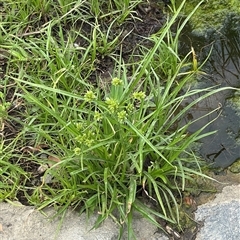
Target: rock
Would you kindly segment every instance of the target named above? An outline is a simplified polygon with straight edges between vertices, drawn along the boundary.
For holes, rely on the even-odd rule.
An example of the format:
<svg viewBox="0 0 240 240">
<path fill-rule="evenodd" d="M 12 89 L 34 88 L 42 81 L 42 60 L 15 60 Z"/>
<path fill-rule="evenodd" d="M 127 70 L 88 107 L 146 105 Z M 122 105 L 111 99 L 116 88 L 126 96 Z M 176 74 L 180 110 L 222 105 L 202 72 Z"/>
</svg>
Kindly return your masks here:
<svg viewBox="0 0 240 240">
<path fill-rule="evenodd" d="M 240 185 L 233 186 L 228 186 L 223 189 L 222 193 L 218 194 L 214 200 L 198 207 L 195 216 L 195 221 L 204 221 L 204 226 L 202 227 L 197 235 L 196 240 L 224 240 L 229 239 L 234 240 L 238 240 L 240 236 Z"/>
<path fill-rule="evenodd" d="M 53 220 L 46 217 L 47 216 L 52 216 L 55 212 L 53 208 L 48 208 L 45 212 L 46 216 L 42 214 L 32 207 L 20 205 L 18 202 L 15 206 L 7 203 L 0 203 L 0 240 L 64 240 L 66 239 L 71 240 L 114 240 L 118 239 L 118 234 L 119 232 L 118 225 L 109 218 L 98 228 L 90 231 L 97 217 L 97 213 L 94 217 L 87 218 L 86 214 L 79 215 L 76 211 L 72 211 L 68 210 L 62 222 L 61 221 L 60 217 Z M 168 238 L 161 233 L 157 232 L 157 228 L 141 217 L 134 220 L 133 229 L 135 232 L 137 239 L 146 240 L 167 240 Z M 122 240 L 126 239 L 126 231 Z"/>
</svg>

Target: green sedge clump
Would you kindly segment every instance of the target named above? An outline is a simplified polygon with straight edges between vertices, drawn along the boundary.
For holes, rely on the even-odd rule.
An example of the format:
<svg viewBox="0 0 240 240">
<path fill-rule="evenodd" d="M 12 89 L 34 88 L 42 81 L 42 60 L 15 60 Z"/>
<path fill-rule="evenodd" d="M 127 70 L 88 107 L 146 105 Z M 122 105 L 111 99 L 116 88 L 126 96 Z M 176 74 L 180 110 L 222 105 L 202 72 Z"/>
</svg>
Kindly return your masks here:
<svg viewBox="0 0 240 240">
<path fill-rule="evenodd" d="M 41 209 L 48 206 L 57 206 L 63 215 L 68 207 L 75 207 L 88 215 L 98 212 L 98 218 L 94 227 L 99 226 L 106 218 L 111 217 L 123 228 L 128 230 L 128 239 L 137 239 L 132 230 L 134 211 L 137 211 L 155 225 L 161 228 L 155 217 L 182 230 L 178 208 L 181 201 L 175 196 L 181 196 L 186 189 L 186 182 L 202 174 L 198 158 L 191 149 L 191 144 L 209 134 L 201 133 L 204 127 L 195 133 L 189 134 L 186 131 L 191 122 L 182 127 L 178 125 L 195 105 L 203 99 L 222 90 L 210 88 L 182 91 L 198 72 L 203 63 L 198 63 L 193 51 L 193 62 L 189 62 L 189 55 L 183 58 L 178 54 L 179 40 L 181 31 L 203 1 L 199 1 L 193 11 L 176 27 L 172 27 L 178 20 L 186 0 L 181 1 L 179 8 L 172 6 L 171 16 L 159 31 L 148 38 L 150 48 L 137 44 L 126 59 L 124 53 L 123 42 L 128 35 L 124 34 L 124 19 L 131 20 L 136 17 L 136 6 L 143 1 L 115 1 L 106 7 L 106 1 L 51 1 L 46 1 L 38 6 L 29 5 L 24 1 L 9 1 L 5 5 L 2 28 L 1 54 L 6 53 L 7 66 L 1 74 L 2 79 L 0 99 L 0 127 L 3 133 L 1 137 L 3 141 L 0 145 L 2 172 L 0 179 L 4 187 L 0 192 L 3 200 L 15 200 L 20 196 L 25 196 L 27 201 Z M 31 173 L 22 169 L 23 162 L 33 162 L 40 165 L 43 161 L 38 154 L 18 153 L 20 149 L 30 144 L 37 146 L 47 145 L 46 153 L 57 155 L 58 162 L 49 168 L 46 173 L 51 174 L 53 181 L 50 185 L 43 181 L 41 185 L 25 186 L 31 179 Z M 99 71 L 105 56 L 110 56 L 112 66 L 108 67 L 115 76 L 103 86 L 97 82 Z M 140 199 L 141 194 L 156 204 L 153 210 Z M 18 104 L 24 104 L 20 117 L 15 118 Z M 6 101 L 14 88 L 14 95 L 11 101 L 12 109 Z M 16 122 L 24 129 L 11 131 Z M 37 31 L 31 31 L 30 26 L 43 26 Z M 186 106 L 181 104 L 187 99 L 194 99 Z M 186 67 L 192 64 L 192 70 L 185 72 Z M 84 24 L 76 24 L 79 20 L 79 13 Z M 105 22 L 114 19 L 108 27 Z M 119 34 L 112 36 L 116 29 Z M 66 26 L 70 28 L 66 35 Z M 12 11 L 17 9 L 17 15 Z M 79 40 L 81 44 L 74 43 Z"/>
</svg>

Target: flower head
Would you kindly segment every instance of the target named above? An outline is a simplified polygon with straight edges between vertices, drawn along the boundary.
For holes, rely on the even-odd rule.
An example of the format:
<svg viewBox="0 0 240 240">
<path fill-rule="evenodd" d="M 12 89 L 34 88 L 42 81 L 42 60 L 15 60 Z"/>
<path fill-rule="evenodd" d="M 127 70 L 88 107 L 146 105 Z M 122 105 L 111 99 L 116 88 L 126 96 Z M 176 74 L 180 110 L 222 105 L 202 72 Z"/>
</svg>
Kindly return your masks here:
<svg viewBox="0 0 240 240">
<path fill-rule="evenodd" d="M 125 121 L 127 118 L 127 112 L 124 110 L 121 111 L 117 113 L 119 123 L 120 122 L 121 123 L 125 122 Z"/>
<path fill-rule="evenodd" d="M 103 117 L 102 116 L 100 112 L 96 111 L 95 110 L 94 119 L 95 120 L 98 122 L 101 121 Z"/>
<path fill-rule="evenodd" d="M 123 85 L 123 81 L 118 78 L 113 78 L 111 83 L 112 83 L 113 86 L 118 86 Z"/>
<path fill-rule="evenodd" d="M 75 139 L 79 144 L 88 146 L 89 147 L 94 143 L 96 139 L 96 135 L 94 131 L 90 130 L 88 131 L 87 131 L 84 133 L 78 135 Z"/>
<path fill-rule="evenodd" d="M 90 90 L 86 92 L 84 96 L 84 100 L 87 102 L 92 102 L 95 98 L 96 100 L 96 97 L 94 93 L 92 93 L 94 92 Z"/>
<path fill-rule="evenodd" d="M 106 98 L 106 104 L 108 105 L 108 109 L 111 110 L 109 111 L 113 113 L 114 112 L 117 110 L 119 104 L 117 100 L 110 98 Z"/>
<path fill-rule="evenodd" d="M 134 92 L 133 94 L 133 98 L 137 100 L 142 101 L 146 96 L 145 92 L 141 91 L 137 92 Z"/>
<path fill-rule="evenodd" d="M 77 147 L 77 148 L 74 149 L 75 156 L 76 155 L 80 155 L 81 153 L 81 149 Z"/>
<path fill-rule="evenodd" d="M 134 105 L 131 103 L 129 103 L 126 107 L 127 112 L 131 113 L 134 109 Z"/>
</svg>

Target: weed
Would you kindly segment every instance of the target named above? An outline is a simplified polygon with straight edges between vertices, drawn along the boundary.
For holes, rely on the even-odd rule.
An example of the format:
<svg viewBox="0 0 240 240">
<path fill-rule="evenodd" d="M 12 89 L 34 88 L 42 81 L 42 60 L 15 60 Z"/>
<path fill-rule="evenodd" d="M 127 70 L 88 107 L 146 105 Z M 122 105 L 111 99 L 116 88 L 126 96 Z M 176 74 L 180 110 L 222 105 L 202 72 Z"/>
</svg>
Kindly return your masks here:
<svg viewBox="0 0 240 240">
<path fill-rule="evenodd" d="M 21 136 L 25 145 L 31 143 L 39 151 L 49 156 L 44 160 L 51 166 L 45 171 L 40 185 L 27 187 L 19 180 L 14 183 L 14 191 L 17 192 L 19 186 L 30 203 L 36 205 L 40 209 L 51 205 L 60 206 L 60 212 L 64 212 L 70 206 L 81 207 L 81 212 L 85 211 L 90 215 L 97 210 L 99 216 L 95 228 L 107 218 L 112 217 L 122 228 L 125 223 L 128 227 L 128 239 L 134 239 L 131 228 L 133 211 L 137 211 L 154 224 L 161 227 L 154 217 L 158 217 L 181 228 L 178 209 L 179 203 L 178 197 L 185 189 L 185 180 L 190 180 L 196 175 L 205 176 L 201 171 L 199 160 L 190 149 L 192 143 L 212 133 L 201 134 L 202 129 L 189 136 L 187 129 L 191 122 L 183 126 L 178 123 L 191 107 L 203 99 L 223 89 L 207 89 L 182 91 L 183 87 L 200 72 L 194 57 L 193 63 L 187 62 L 188 56 L 182 59 L 178 55 L 178 37 L 185 24 L 194 12 L 179 26 L 174 36 L 171 29 L 177 19 L 185 1 L 177 8 L 161 30 L 148 39 L 154 44 L 152 48 L 139 48 L 138 62 L 124 62 L 121 51 L 115 51 L 119 44 L 119 34 L 112 37 L 111 32 L 115 24 L 120 24 L 131 16 L 135 6 L 142 1 L 110 1 L 106 8 L 106 1 L 92 1 L 92 5 L 85 1 L 58 1 L 55 7 L 49 1 L 30 1 L 26 4 L 10 1 L 6 4 L 19 12 L 12 17 L 10 9 L 6 8 L 5 22 L 0 25 L 6 36 L 0 36 L 7 41 L 0 46 L 9 53 L 8 70 L 6 74 L 9 80 L 18 84 L 19 90 L 17 96 L 25 101 L 26 110 L 22 117 L 24 127 Z M 8 154 L 8 159 L 5 153 L 1 159 L 1 170 L 6 177 L 1 178 L 1 195 L 3 199 L 14 198 L 9 186 L 8 176 L 12 174 L 14 178 L 18 178 L 18 174 L 26 175 L 18 165 L 14 168 L 8 163 L 12 152 L 5 149 Z M 101 87 L 99 76 L 90 81 L 90 77 L 97 72 L 99 56 L 111 55 L 113 62 L 110 84 L 106 83 L 107 87 Z M 44 23 L 34 32 L 26 33 L 26 28 L 34 25 L 39 26 L 39 21 L 29 22 L 32 9 L 45 16 Z M 81 26 L 87 26 L 92 29 L 88 33 L 78 32 L 74 28 L 78 20 L 78 13 L 82 18 Z M 154 210 L 143 204 L 140 200 L 142 193 L 158 207 Z M 184 99 L 201 93 L 201 96 L 185 107 L 180 107 Z M 117 18 L 103 31 L 101 23 L 108 18 Z M 36 154 L 30 156 L 39 164 L 45 161 Z M 2 116 L 7 117 L 7 106 L 2 103 Z M 69 21 L 73 29 L 66 32 L 66 25 Z M 21 24 L 12 28 L 10 24 L 21 20 Z M 193 68 L 186 72 L 185 67 L 192 64 Z M 52 10 L 53 19 L 48 19 Z M 47 150 L 36 146 L 47 146 Z M 80 39 L 80 44 L 76 44 L 76 39 Z M 118 217 L 114 214 L 117 209 Z M 24 135 L 33 137 L 25 138 Z"/>
</svg>

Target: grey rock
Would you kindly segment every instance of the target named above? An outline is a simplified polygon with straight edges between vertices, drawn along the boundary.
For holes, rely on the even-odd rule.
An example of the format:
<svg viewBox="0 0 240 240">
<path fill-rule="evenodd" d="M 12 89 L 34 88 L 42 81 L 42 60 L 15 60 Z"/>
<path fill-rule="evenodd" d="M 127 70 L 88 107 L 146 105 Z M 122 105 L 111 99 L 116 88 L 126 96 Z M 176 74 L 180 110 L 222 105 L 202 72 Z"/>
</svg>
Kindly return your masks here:
<svg viewBox="0 0 240 240">
<path fill-rule="evenodd" d="M 56 212 L 51 208 L 45 211 L 45 216 L 32 207 L 24 206 L 18 203 L 14 205 L 7 203 L 0 203 L 0 239 L 3 240 L 66 240 L 64 239 L 73 240 L 117 240 L 119 231 L 117 224 L 110 219 L 107 219 L 99 228 L 91 230 L 98 215 L 89 218 L 89 220 L 85 214 L 80 215 L 75 211 L 68 211 L 62 222 L 60 218 L 51 220 L 46 216 L 51 216 Z M 137 239 L 144 240 L 167 240 L 168 238 L 161 233 L 157 232 L 157 228 L 142 218 L 137 217 L 134 221 L 133 228 Z M 125 233 L 122 239 L 126 239 L 126 231 Z"/>
<path fill-rule="evenodd" d="M 202 227 L 200 231 L 197 235 L 196 240 L 240 240 L 240 185 L 236 185 L 234 186 L 228 186 L 223 189 L 222 193 L 218 194 L 214 200 L 198 207 L 195 216 L 195 220 L 204 222 L 204 226 Z"/>
</svg>

